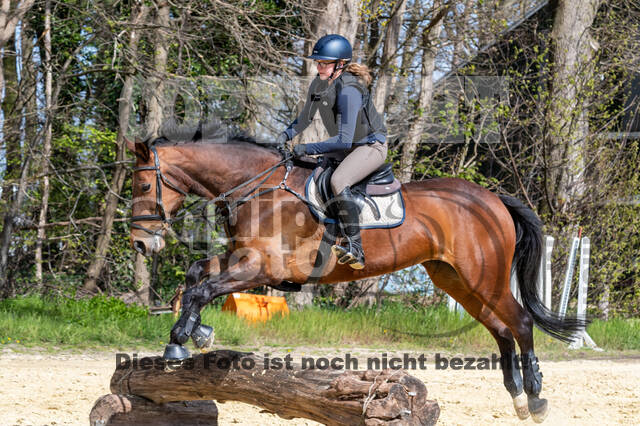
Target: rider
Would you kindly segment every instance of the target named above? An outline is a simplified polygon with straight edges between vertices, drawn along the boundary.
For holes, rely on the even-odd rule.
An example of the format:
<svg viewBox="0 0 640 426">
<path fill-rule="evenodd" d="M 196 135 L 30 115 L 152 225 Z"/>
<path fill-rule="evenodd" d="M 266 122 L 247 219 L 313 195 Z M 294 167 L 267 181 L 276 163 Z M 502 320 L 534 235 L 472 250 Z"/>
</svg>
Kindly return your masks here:
<svg viewBox="0 0 640 426">
<path fill-rule="evenodd" d="M 364 254 L 361 243 L 359 223 L 359 209 L 350 188 L 380 167 L 385 161 L 387 153 L 386 132 L 383 116 L 375 110 L 368 88 L 372 79 L 367 66 L 350 62 L 352 57 L 352 48 L 348 40 L 338 34 L 330 34 L 319 39 L 313 49 L 313 54 L 307 57 L 316 61 L 318 75 L 311 83 L 305 104 L 297 119 L 278 137 L 278 142 L 283 144 L 304 130 L 309 124 L 318 110 L 330 138 L 322 142 L 296 145 L 294 151 L 295 156 L 327 154 L 340 162 L 331 178 L 331 186 L 335 197 L 332 201 L 337 203 L 340 226 L 346 241 L 342 246 L 335 244 L 333 250 L 341 264 L 346 263 L 355 269 L 362 269 L 364 265 Z"/>
</svg>

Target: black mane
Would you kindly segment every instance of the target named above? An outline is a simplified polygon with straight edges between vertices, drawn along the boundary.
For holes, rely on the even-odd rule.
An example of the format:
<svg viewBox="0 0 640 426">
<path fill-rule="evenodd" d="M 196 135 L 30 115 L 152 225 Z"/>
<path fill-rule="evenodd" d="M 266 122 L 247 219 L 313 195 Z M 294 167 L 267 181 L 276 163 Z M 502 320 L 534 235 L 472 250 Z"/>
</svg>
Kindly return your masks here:
<svg viewBox="0 0 640 426">
<path fill-rule="evenodd" d="M 171 145 L 181 145 L 191 143 L 201 143 L 205 144 L 220 143 L 248 143 L 282 154 L 281 150 L 277 148 L 275 142 L 260 141 L 244 132 L 230 127 L 217 120 L 211 121 L 205 123 L 201 122 L 196 124 L 179 124 L 174 120 L 170 120 L 164 123 L 160 131 L 160 136 L 154 138 L 148 137 L 143 142 L 148 145 L 164 146 Z"/>
</svg>

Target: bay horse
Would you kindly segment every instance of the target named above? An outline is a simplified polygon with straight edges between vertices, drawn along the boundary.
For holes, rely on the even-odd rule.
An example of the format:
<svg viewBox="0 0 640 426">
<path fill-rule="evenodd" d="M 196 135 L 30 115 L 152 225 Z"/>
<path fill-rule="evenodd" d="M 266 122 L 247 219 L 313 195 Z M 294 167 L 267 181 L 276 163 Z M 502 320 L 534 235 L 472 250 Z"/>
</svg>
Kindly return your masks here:
<svg viewBox="0 0 640 426">
<path fill-rule="evenodd" d="M 536 285 L 542 246 L 541 223 L 535 213 L 513 197 L 495 194 L 476 184 L 457 178 L 438 178 L 403 184 L 401 189 L 406 208 L 405 221 L 396 228 L 362 230 L 362 241 L 366 256 L 366 267 L 360 271 L 338 264 L 333 254 L 319 283 L 332 284 L 385 274 L 421 263 L 434 283 L 460 303 L 469 314 L 487 328 L 496 341 L 500 351 L 504 385 L 512 397 L 516 412 L 522 420 L 531 415 L 536 422 L 542 422 L 548 413 L 547 400 L 540 398 L 542 376 L 534 350 L 533 325 L 567 343 L 587 322 L 580 318 L 561 318 L 546 308 L 537 296 Z M 312 170 L 292 165 L 284 151 L 262 146 L 242 138 L 229 138 L 225 143 L 187 142 L 169 143 L 163 139 L 141 143 L 127 142 L 128 147 L 136 156 L 133 179 L 132 225 L 130 236 L 132 248 L 147 256 L 164 248 L 164 234 L 188 193 L 223 203 L 231 213 L 225 229 L 232 242 L 226 253 L 196 262 L 188 270 L 181 315 L 171 331 L 170 341 L 185 358 L 190 355 L 182 345 L 191 337 L 198 348 L 204 346 L 210 327 L 200 324 L 200 310 L 216 297 L 261 286 L 277 286 L 284 281 L 303 284 L 307 281 L 324 229 L 299 197 Z M 514 298 L 510 289 L 512 265 L 518 279 L 523 306 Z M 521 356 L 516 355 L 515 340 L 519 345 Z"/>
</svg>

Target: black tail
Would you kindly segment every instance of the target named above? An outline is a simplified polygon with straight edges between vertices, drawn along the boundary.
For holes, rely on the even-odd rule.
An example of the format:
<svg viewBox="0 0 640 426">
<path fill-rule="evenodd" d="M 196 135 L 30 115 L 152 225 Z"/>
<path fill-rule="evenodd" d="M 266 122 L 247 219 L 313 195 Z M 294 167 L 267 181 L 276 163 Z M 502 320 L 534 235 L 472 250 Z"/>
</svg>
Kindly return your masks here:
<svg viewBox="0 0 640 426">
<path fill-rule="evenodd" d="M 521 296 L 524 306 L 532 316 L 536 325 L 551 336 L 568 343 L 573 341 L 574 335 L 588 325 L 589 321 L 583 318 L 569 317 L 563 318 L 546 307 L 538 297 L 537 284 L 542 248 L 542 241 L 541 222 L 534 212 L 517 199 L 506 195 L 500 195 L 500 199 L 505 205 L 513 218 L 516 228 L 516 245 L 514 259 Z"/>
</svg>

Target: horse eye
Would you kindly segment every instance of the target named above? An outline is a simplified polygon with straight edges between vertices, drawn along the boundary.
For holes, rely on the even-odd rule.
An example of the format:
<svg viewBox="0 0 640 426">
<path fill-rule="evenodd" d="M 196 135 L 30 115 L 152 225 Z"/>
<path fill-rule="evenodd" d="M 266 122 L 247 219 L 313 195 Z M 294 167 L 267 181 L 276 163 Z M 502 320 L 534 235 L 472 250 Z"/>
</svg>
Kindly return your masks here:
<svg viewBox="0 0 640 426">
<path fill-rule="evenodd" d="M 151 188 L 151 184 L 149 183 L 145 183 L 141 185 L 142 190 L 145 192 L 149 191 Z"/>
</svg>

